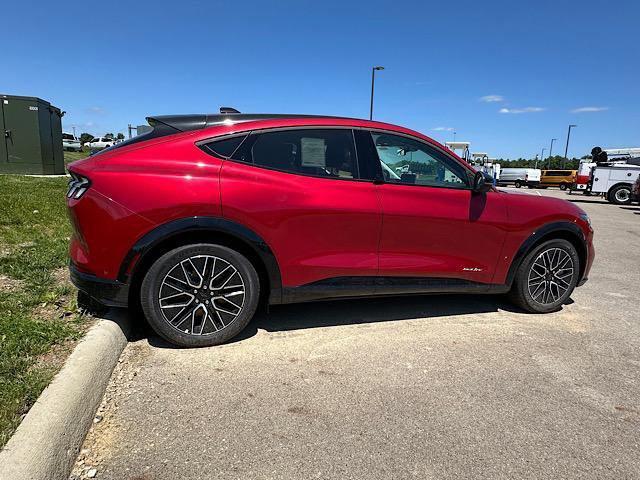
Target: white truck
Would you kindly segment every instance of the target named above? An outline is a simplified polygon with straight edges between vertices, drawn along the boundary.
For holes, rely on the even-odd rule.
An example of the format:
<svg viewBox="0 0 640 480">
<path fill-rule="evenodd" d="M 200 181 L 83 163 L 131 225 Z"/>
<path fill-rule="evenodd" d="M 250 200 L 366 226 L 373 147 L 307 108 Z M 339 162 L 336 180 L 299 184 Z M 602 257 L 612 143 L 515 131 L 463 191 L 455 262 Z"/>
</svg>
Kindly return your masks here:
<svg viewBox="0 0 640 480">
<path fill-rule="evenodd" d="M 586 194 L 600 194 L 612 203 L 622 205 L 631 204 L 633 197 L 632 192 L 633 186 L 640 174 L 640 148 L 634 147 L 630 148 L 605 149 L 608 158 L 606 162 L 596 163 L 590 159 L 581 160 L 578 170 L 576 182 L 573 188 Z"/>
<path fill-rule="evenodd" d="M 607 166 L 594 166 L 592 172 L 592 176 L 591 193 L 601 194 L 611 203 L 621 205 L 629 205 L 632 201 L 632 192 L 633 186 L 640 175 L 640 165 L 624 164 L 619 164 L 615 163 Z"/>
<path fill-rule="evenodd" d="M 541 170 L 534 168 L 501 168 L 497 181 L 498 185 L 503 185 L 514 184 L 516 188 L 520 188 L 522 186 L 526 186 L 532 188 L 540 184 Z"/>
</svg>

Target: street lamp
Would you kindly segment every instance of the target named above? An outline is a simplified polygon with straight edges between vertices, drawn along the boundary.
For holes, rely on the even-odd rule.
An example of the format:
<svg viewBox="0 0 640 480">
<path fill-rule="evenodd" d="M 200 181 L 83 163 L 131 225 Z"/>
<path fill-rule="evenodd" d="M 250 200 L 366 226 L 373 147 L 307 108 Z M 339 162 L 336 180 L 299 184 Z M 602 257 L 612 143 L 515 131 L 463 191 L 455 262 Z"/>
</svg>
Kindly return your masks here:
<svg viewBox="0 0 640 480">
<path fill-rule="evenodd" d="M 373 113 L 374 91 L 375 76 L 375 72 L 380 70 L 384 70 L 384 66 L 376 66 L 372 68 L 371 88 L 370 107 L 370 120 L 372 120 Z"/>
<path fill-rule="evenodd" d="M 565 166 L 565 162 L 568 161 L 568 157 L 567 156 L 568 152 L 568 148 L 571 130 L 572 128 L 578 126 L 574 124 L 570 124 L 568 127 L 568 130 L 566 143 L 564 156 L 563 165 L 563 169 Z"/>
<path fill-rule="evenodd" d="M 557 140 L 556 138 L 552 138 L 551 141 L 551 143 L 549 151 L 549 156 L 548 169 L 552 168 L 551 167 L 551 162 L 553 145 L 556 140 Z"/>
</svg>

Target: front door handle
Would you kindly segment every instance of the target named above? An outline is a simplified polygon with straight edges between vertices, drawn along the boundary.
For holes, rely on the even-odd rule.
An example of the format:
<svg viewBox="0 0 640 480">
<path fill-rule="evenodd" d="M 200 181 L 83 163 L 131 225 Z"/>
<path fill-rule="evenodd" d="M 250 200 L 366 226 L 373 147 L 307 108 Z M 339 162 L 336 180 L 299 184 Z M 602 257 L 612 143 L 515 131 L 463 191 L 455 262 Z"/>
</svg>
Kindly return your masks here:
<svg viewBox="0 0 640 480">
<path fill-rule="evenodd" d="M 12 134 L 11 136 L 11 130 L 5 130 L 4 134 L 5 138 L 11 138 Z"/>
</svg>

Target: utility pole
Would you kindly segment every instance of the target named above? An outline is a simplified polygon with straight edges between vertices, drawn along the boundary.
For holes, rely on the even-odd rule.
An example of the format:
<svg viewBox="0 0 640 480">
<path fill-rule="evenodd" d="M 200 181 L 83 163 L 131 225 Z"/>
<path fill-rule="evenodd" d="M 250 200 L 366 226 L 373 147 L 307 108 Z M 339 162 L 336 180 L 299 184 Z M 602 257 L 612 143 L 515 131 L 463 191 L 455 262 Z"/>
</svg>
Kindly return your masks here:
<svg viewBox="0 0 640 480">
<path fill-rule="evenodd" d="M 137 127 L 134 127 L 130 124 L 128 124 L 128 138 L 131 139 L 132 137 L 132 130 L 136 130 L 137 133 Z"/>
<path fill-rule="evenodd" d="M 543 164 L 544 164 L 544 152 L 546 149 L 547 148 L 542 148 L 540 159 Z M 537 168 L 537 165 L 536 166 Z"/>
<path fill-rule="evenodd" d="M 549 150 L 549 154 L 548 169 L 552 168 L 551 167 L 551 162 L 553 145 L 556 140 L 557 140 L 556 138 L 552 138 L 551 141 L 550 149 Z"/>
<path fill-rule="evenodd" d="M 72 126 L 73 133 L 74 139 L 76 136 L 76 127 L 74 126 Z"/>
<path fill-rule="evenodd" d="M 569 161 L 568 160 L 568 156 L 567 158 L 568 152 L 568 148 L 571 130 L 572 128 L 578 126 L 574 124 L 570 124 L 568 127 L 568 130 L 566 144 L 565 148 L 563 164 L 563 169 L 565 166 L 565 162 Z"/>
<path fill-rule="evenodd" d="M 384 66 L 376 66 L 372 68 L 371 88 L 370 107 L 370 120 L 372 120 L 373 116 L 374 93 L 375 73 L 377 71 L 384 70 Z"/>
</svg>

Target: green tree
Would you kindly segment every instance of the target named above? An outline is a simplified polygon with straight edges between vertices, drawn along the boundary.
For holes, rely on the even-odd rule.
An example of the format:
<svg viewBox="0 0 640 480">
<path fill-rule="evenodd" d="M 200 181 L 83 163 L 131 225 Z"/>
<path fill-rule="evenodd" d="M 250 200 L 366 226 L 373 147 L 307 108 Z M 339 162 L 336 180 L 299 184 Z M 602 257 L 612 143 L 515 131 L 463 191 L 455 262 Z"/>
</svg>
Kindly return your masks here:
<svg viewBox="0 0 640 480">
<path fill-rule="evenodd" d="M 120 132 L 120 133 L 117 134 L 116 138 L 120 140 L 124 140 L 125 138 L 124 134 Z"/>
<path fill-rule="evenodd" d="M 94 138 L 94 136 L 86 132 L 82 132 L 80 136 L 80 140 L 82 143 L 86 143 L 90 141 Z"/>
<path fill-rule="evenodd" d="M 550 169 L 554 169 L 577 170 L 579 163 L 579 159 L 575 158 L 565 160 L 563 156 L 556 155 L 550 158 L 552 159 L 547 158 L 540 160 L 519 158 L 514 160 L 506 159 L 500 159 L 496 162 L 501 165 L 501 168 L 529 168 Z"/>
</svg>

